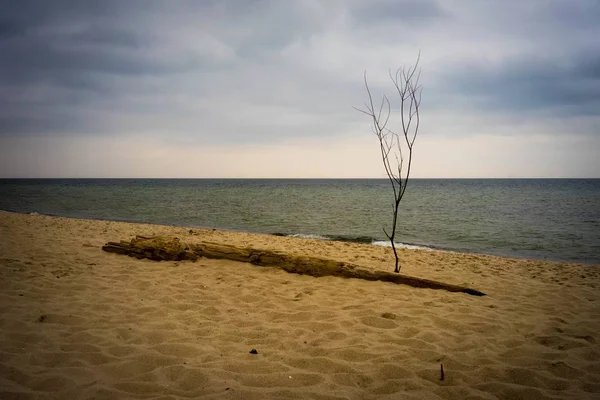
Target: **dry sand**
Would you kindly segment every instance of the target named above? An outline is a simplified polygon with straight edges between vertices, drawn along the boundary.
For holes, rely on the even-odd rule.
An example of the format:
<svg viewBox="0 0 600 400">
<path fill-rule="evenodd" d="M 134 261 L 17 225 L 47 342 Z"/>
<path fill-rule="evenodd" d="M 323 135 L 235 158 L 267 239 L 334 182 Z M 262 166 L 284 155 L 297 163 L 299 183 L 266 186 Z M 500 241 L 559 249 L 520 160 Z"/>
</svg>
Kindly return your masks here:
<svg viewBox="0 0 600 400">
<path fill-rule="evenodd" d="M 110 240 L 129 239 L 135 235 L 169 234 L 190 242 L 202 240 L 326 257 L 380 269 L 391 270 L 391 250 L 375 246 L 194 229 L 102 221 L 72 219 L 0 212 L 0 399 L 153 399 L 210 398 L 262 399 L 270 398 L 359 399 L 573 399 L 600 398 L 600 267 L 418 250 L 402 250 L 401 256 L 406 274 L 475 287 L 489 294 L 485 298 L 385 283 L 330 277 L 316 278 L 243 263 L 202 259 L 196 262 L 153 262 L 102 252 L 101 245 Z M 444 365 L 445 379 L 440 381 L 440 364 Z"/>
</svg>

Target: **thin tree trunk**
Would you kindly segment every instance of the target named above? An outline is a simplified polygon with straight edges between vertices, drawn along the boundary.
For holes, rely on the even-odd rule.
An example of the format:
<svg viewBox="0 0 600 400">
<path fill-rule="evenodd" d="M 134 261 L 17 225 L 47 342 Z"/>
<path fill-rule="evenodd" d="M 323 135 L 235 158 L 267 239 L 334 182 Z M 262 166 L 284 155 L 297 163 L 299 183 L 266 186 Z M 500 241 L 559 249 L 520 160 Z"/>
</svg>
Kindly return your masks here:
<svg viewBox="0 0 600 400">
<path fill-rule="evenodd" d="M 414 142 L 418 132 L 420 121 L 419 111 L 421 99 L 421 88 L 419 84 L 420 72 L 417 72 L 420 54 L 414 66 L 398 69 L 394 77 L 389 70 L 390 77 L 400 97 L 400 118 L 402 131 L 400 135 L 387 127 L 391 114 L 391 105 L 387 96 L 383 94 L 380 106 L 376 110 L 372 95 L 367 82 L 366 70 L 364 74 L 364 82 L 368 98 L 364 109 L 353 108 L 370 117 L 372 124 L 372 129 L 379 141 L 382 161 L 393 191 L 394 199 L 392 231 L 389 235 L 384 227 L 384 232 L 389 240 L 395 257 L 395 265 L 394 272 L 399 273 L 400 269 L 399 258 L 394 240 L 396 231 L 399 207 L 401 201 L 404 195 L 410 175 Z M 401 142 L 404 142 L 408 154 L 407 167 L 404 174 L 403 170 L 404 156 Z M 395 157 L 395 168 L 391 168 Z M 392 161 L 389 160 L 392 154 Z M 400 140 L 401 135 L 404 139 Z"/>
</svg>

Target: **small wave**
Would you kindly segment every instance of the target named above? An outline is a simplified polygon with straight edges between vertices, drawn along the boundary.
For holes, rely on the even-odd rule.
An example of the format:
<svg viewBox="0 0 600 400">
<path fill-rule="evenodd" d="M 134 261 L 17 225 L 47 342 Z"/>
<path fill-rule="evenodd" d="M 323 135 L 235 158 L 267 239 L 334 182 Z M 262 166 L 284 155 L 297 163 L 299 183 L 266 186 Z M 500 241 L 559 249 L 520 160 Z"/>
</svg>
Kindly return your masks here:
<svg viewBox="0 0 600 400">
<path fill-rule="evenodd" d="M 299 233 L 292 234 L 276 233 L 272 234 L 276 236 L 283 236 L 287 237 L 309 239 L 333 241 L 348 242 L 374 245 L 378 246 L 391 247 L 390 241 L 379 240 L 369 236 L 332 235 L 305 234 Z M 402 243 L 396 243 L 396 247 L 400 248 L 425 250 L 432 251 L 438 251 L 438 249 L 426 246 Z"/>
<path fill-rule="evenodd" d="M 27 214 L 32 215 L 41 215 L 39 213 L 34 211 L 35 212 L 30 212 Z"/>
<path fill-rule="evenodd" d="M 300 238 L 308 239 L 327 240 L 331 240 L 331 238 L 325 236 L 313 234 L 305 234 L 297 233 L 299 234 L 295 234 L 285 235 L 289 237 Z"/>
<path fill-rule="evenodd" d="M 372 244 L 376 239 L 369 236 L 362 236 L 340 235 L 330 235 L 308 234 L 298 233 L 292 234 L 288 234 L 276 232 L 271 234 L 277 236 L 281 236 L 297 238 L 311 239 L 333 241 L 347 242 L 368 244 Z"/>
<path fill-rule="evenodd" d="M 435 251 L 437 250 L 430 247 L 417 245 L 400 243 L 395 243 L 396 247 L 400 248 L 409 249 L 415 249 L 422 250 Z M 374 245 L 387 247 L 391 247 L 391 243 L 388 241 L 373 241 L 372 244 Z"/>
<path fill-rule="evenodd" d="M 330 240 L 345 242 L 360 243 L 367 244 L 371 244 L 378 239 L 368 236 L 352 236 L 338 235 L 336 236 L 332 236 L 331 235 Z"/>
</svg>

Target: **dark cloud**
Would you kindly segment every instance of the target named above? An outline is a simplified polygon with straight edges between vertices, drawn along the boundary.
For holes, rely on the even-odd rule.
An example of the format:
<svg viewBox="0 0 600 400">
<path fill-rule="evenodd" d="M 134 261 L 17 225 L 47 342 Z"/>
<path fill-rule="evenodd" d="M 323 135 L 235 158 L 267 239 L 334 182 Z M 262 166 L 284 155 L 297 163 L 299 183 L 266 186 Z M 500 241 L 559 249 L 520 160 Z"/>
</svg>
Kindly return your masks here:
<svg viewBox="0 0 600 400">
<path fill-rule="evenodd" d="M 144 52 L 144 47 L 150 40 L 136 31 L 134 19 L 129 26 L 125 18 L 119 17 L 121 12 L 127 13 L 127 9 L 121 9 L 118 2 L 23 1 L 11 3 L 7 8 L 0 26 L 6 26 L 7 34 L 0 36 L 0 52 L 8 56 L 0 58 L 0 82 L 6 85 L 17 82 L 34 84 L 40 81 L 52 81 L 60 86 L 65 79 L 69 83 L 74 75 L 102 72 L 120 74 L 159 73 L 168 72 L 172 64 Z"/>
<path fill-rule="evenodd" d="M 482 113 L 501 111 L 518 114 L 552 111 L 567 116 L 598 115 L 599 50 L 595 41 L 600 34 L 597 1 L 561 1 L 499 2 L 493 1 L 448 3 L 434 0 L 319 1 L 309 0 L 287 1 L 264 0 L 246 1 L 66 1 L 0 1 L 0 135 L 83 134 L 119 134 L 125 132 L 203 136 L 206 141 L 256 142 L 308 136 L 343 135 L 362 119 L 350 109 L 363 100 L 362 73 L 367 68 L 374 89 L 383 89 L 388 69 L 413 61 L 418 50 L 422 50 L 424 97 L 430 116 L 441 110 L 459 114 L 477 109 Z"/>
<path fill-rule="evenodd" d="M 490 110 L 502 111 L 511 110 L 523 113 L 540 112 L 573 116 L 580 115 L 591 115 L 600 116 L 600 48 L 590 51 L 557 58 L 545 58 L 541 55 L 523 56 L 503 61 L 495 65 L 481 63 L 462 65 L 447 73 L 444 80 L 446 92 L 458 94 L 471 101 L 473 106 Z"/>
<path fill-rule="evenodd" d="M 0 40 L 4 40 L 16 37 L 25 35 L 27 31 L 27 26 L 14 20 L 0 20 Z"/>
</svg>

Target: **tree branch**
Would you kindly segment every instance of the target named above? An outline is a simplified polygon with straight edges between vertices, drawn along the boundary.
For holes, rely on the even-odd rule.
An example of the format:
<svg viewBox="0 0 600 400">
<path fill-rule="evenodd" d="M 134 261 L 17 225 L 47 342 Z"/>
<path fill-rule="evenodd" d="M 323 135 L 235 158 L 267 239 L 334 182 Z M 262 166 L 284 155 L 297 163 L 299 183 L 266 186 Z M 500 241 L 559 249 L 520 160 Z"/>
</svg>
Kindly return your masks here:
<svg viewBox="0 0 600 400">
<path fill-rule="evenodd" d="M 383 165 L 394 195 L 392 228 L 390 235 L 384 227 L 384 233 L 390 242 L 395 258 L 395 273 L 400 271 L 398 255 L 394 240 L 397 226 L 399 206 L 406 190 L 411 171 L 413 148 L 420 125 L 420 108 L 422 87 L 419 83 L 421 72 L 419 68 L 420 56 L 420 51 L 413 66 L 398 68 L 393 75 L 391 68 L 387 71 L 400 99 L 400 124 L 408 156 L 405 175 L 403 174 L 405 160 L 400 135 L 387 127 L 389 121 L 392 114 L 390 101 L 384 93 L 377 113 L 376 113 L 370 88 L 368 84 L 366 70 L 363 75 L 365 88 L 367 93 L 367 102 L 365 102 L 365 109 L 353 108 L 371 118 L 372 130 L 379 140 L 380 150 Z M 390 154 L 393 154 L 396 164 L 394 169 L 390 161 Z"/>
</svg>

